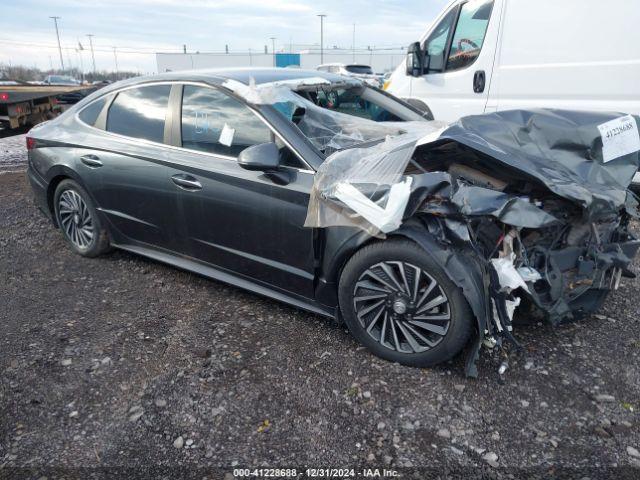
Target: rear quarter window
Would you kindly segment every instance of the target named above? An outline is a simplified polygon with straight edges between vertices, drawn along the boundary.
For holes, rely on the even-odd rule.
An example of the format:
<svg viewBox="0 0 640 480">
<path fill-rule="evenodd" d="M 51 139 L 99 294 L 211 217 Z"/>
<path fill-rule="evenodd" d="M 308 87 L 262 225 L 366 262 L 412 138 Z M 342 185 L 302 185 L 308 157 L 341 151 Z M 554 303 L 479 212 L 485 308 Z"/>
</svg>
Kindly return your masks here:
<svg viewBox="0 0 640 480">
<path fill-rule="evenodd" d="M 131 137 L 162 143 L 164 136 L 164 127 L 171 85 L 152 85 L 120 91 L 109 108 L 106 127 L 107 131 Z"/>
<path fill-rule="evenodd" d="M 78 116 L 81 121 L 91 126 L 95 126 L 96 121 L 107 101 L 107 97 L 105 96 L 91 103 L 79 112 Z"/>
</svg>

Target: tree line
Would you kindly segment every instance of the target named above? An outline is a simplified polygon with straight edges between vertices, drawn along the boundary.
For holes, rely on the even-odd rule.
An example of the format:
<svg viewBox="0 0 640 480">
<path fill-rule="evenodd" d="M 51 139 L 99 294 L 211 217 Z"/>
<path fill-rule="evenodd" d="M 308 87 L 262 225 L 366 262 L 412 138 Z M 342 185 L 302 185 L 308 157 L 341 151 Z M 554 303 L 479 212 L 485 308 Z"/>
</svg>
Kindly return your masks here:
<svg viewBox="0 0 640 480">
<path fill-rule="evenodd" d="M 63 75 L 72 77 L 78 80 L 83 80 L 87 82 L 100 81 L 109 81 L 111 82 L 141 75 L 141 72 L 125 71 L 116 72 L 103 70 L 94 72 L 82 72 L 77 68 L 72 68 L 63 70 L 59 69 L 54 69 L 42 70 L 36 67 L 29 67 L 21 65 L 12 65 L 0 63 L 0 80 L 16 80 L 25 82 L 42 81 L 49 75 Z"/>
</svg>

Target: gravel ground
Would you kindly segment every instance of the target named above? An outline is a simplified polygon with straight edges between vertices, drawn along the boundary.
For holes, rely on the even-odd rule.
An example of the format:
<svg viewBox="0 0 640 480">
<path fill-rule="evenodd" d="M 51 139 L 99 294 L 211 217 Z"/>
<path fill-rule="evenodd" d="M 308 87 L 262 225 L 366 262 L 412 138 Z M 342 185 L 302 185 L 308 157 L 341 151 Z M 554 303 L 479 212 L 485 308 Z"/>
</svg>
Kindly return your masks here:
<svg viewBox="0 0 640 480">
<path fill-rule="evenodd" d="M 23 171 L 26 167 L 27 157 L 25 143 L 26 134 L 22 134 L 20 135 L 15 135 L 3 138 L 0 138 L 0 174 L 8 172 Z"/>
<path fill-rule="evenodd" d="M 24 173 L 7 173 L 0 178 L 0 477 L 47 478 L 86 478 L 90 475 L 114 471 L 99 468 L 129 468 L 127 476 L 164 474 L 166 478 L 192 474 L 196 478 L 230 478 L 233 467 L 365 467 L 394 469 L 403 477 L 422 478 L 433 475 L 473 478 L 573 477 L 580 478 L 637 478 L 640 473 L 640 374 L 638 370 L 640 350 L 639 280 L 624 279 L 621 288 L 610 297 L 599 315 L 555 329 L 544 324 L 521 326 L 514 333 L 526 347 L 524 354 L 510 354 L 510 367 L 502 378 L 495 372 L 503 358 L 499 352 L 482 351 L 479 380 L 464 379 L 462 357 L 435 369 L 413 369 L 379 360 L 360 348 L 344 329 L 327 320 L 241 290 L 129 254 L 117 251 L 95 260 L 72 255 L 60 235 L 33 205 Z"/>
</svg>

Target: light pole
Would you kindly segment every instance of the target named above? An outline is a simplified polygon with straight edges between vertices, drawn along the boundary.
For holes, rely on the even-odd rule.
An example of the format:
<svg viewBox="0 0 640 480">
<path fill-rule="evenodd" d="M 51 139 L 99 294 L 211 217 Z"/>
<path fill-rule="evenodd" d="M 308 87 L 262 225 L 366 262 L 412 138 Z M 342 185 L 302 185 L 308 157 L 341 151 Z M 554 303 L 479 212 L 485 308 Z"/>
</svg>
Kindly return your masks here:
<svg viewBox="0 0 640 480">
<path fill-rule="evenodd" d="M 270 38 L 272 42 L 272 46 L 273 62 L 273 66 L 276 67 L 276 60 L 275 45 L 275 41 L 276 37 L 270 37 Z"/>
<path fill-rule="evenodd" d="M 356 29 L 356 25 L 354 22 L 353 27 L 353 36 L 352 41 L 353 59 L 354 64 L 355 62 L 355 45 Z"/>
<path fill-rule="evenodd" d="M 114 57 L 115 61 L 115 79 L 117 82 L 118 78 L 118 66 L 117 51 L 117 47 L 115 46 L 113 46 Z"/>
<path fill-rule="evenodd" d="M 320 29 L 320 54 L 321 58 L 320 60 L 320 64 L 324 64 L 323 57 L 323 41 L 324 43 L 323 34 L 323 24 L 324 18 L 328 15 L 324 14 L 319 14 L 316 16 L 320 17 L 320 24 L 321 22 Z"/>
<path fill-rule="evenodd" d="M 57 39 L 61 66 L 61 67 L 64 72 L 64 63 L 63 58 L 60 41 L 59 32 L 58 27 L 57 20 L 61 18 L 62 17 L 56 16 L 50 16 L 49 18 L 53 19 L 54 21 Z"/>
<path fill-rule="evenodd" d="M 93 34 L 88 34 L 85 36 L 89 37 L 90 47 L 91 51 L 93 68 L 93 72 L 94 74 L 96 73 L 96 69 L 94 51 L 92 41 Z"/>
<path fill-rule="evenodd" d="M 83 63 L 82 52 L 84 49 L 81 43 L 78 38 L 78 47 L 80 47 L 76 49 L 76 53 L 79 59 L 80 68 L 81 74 L 81 80 L 83 84 L 84 82 L 84 68 Z"/>
</svg>

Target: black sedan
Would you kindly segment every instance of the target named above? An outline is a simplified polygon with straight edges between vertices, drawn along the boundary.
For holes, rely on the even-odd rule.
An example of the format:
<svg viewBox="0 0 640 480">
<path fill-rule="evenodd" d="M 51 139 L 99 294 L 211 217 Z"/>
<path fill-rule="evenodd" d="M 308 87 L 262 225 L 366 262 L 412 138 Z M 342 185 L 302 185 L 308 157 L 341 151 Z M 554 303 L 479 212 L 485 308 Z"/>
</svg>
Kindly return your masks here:
<svg viewBox="0 0 640 480">
<path fill-rule="evenodd" d="M 581 208 L 570 194 L 548 185 L 531 170 L 523 173 L 496 154 L 497 159 L 464 146 L 466 135 L 441 137 L 435 142 L 419 141 L 422 123 L 430 131 L 443 126 L 427 123 L 415 108 L 359 81 L 325 73 L 275 69 L 237 70 L 169 73 L 119 82 L 92 94 L 59 117 L 34 128 L 28 135 L 29 176 L 38 204 L 62 232 L 71 250 L 91 258 L 115 247 L 162 261 L 323 315 L 343 319 L 358 340 L 380 357 L 412 366 L 433 365 L 455 356 L 475 333 L 476 342 L 510 335 L 514 305 L 522 303 L 558 318 L 580 311 L 592 311 L 628 271 L 621 255 L 606 265 L 589 251 L 592 228 L 583 228 Z M 406 136 L 412 148 L 391 147 L 383 152 L 409 152 L 402 160 L 384 157 L 380 165 L 394 161 L 411 180 L 411 197 L 400 202 L 401 219 L 377 222 L 375 207 L 386 216 L 385 206 L 395 190 L 365 187 L 367 203 L 361 212 L 345 189 L 331 188 L 343 170 L 322 170 L 354 159 L 355 163 Z M 626 230 L 626 213 L 617 212 L 606 225 L 594 225 L 600 244 L 613 245 L 632 258 L 638 245 Z M 580 285 L 581 297 L 552 282 L 546 287 L 544 275 L 567 275 L 591 277 Z M 502 278 L 517 271 L 522 284 L 506 286 Z M 324 209 L 311 220 L 311 203 Z M 572 247 L 572 255 L 551 255 Z M 479 209 L 470 208 L 477 194 Z"/>
</svg>

